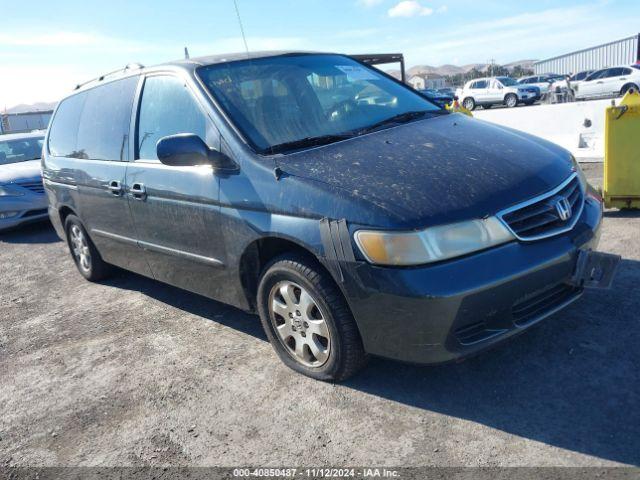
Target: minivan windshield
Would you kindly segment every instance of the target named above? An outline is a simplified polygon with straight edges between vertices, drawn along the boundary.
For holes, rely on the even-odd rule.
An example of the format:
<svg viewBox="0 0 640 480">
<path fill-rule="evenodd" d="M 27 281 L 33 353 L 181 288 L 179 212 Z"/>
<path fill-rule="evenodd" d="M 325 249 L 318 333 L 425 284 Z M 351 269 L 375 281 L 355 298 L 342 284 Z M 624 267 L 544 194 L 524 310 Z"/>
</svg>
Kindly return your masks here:
<svg viewBox="0 0 640 480">
<path fill-rule="evenodd" d="M 43 145 L 43 137 L 28 137 L 30 138 L 14 139 L 4 141 L 0 140 L 0 165 L 15 163 L 33 160 L 40 159 Z"/>
<path fill-rule="evenodd" d="M 236 126 L 259 153 L 278 153 L 311 146 L 326 144 L 366 133 L 384 127 L 444 113 L 441 109 L 410 89 L 394 81 L 375 69 L 361 64 L 346 56 L 329 54 L 291 54 L 223 63 L 200 67 L 197 74 Z"/>
</svg>

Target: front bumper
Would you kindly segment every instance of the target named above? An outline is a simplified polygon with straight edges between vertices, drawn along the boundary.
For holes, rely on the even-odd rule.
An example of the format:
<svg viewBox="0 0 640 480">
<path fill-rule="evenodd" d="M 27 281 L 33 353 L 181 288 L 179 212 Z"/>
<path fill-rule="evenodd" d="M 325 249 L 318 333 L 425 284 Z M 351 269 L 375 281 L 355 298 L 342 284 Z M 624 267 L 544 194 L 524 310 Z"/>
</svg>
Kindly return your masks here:
<svg viewBox="0 0 640 480">
<path fill-rule="evenodd" d="M 40 221 L 48 219 L 48 204 L 46 195 L 42 194 L 27 194 L 27 195 L 16 197 L 0 197 L 0 213 L 0 217 L 7 215 L 11 215 L 6 218 L 0 218 L 0 231 L 9 229 L 29 223 Z"/>
<path fill-rule="evenodd" d="M 589 196 L 582 214 L 574 229 L 562 235 L 530 243 L 514 242 L 476 254 L 430 266 L 411 268 L 386 268 L 358 262 L 345 269 L 345 289 L 347 298 L 359 328 L 366 351 L 371 354 L 408 362 L 427 364 L 444 363 L 474 354 L 519 333 L 578 299 L 583 290 L 570 284 L 579 252 L 597 248 L 602 212 L 601 204 Z"/>
</svg>

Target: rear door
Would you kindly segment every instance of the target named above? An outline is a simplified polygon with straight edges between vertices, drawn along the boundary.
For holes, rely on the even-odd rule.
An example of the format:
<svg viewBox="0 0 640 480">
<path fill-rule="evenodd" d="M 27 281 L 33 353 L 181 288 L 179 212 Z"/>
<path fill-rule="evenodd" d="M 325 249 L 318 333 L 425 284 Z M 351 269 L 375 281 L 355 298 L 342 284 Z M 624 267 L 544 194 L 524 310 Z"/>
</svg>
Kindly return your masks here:
<svg viewBox="0 0 640 480">
<path fill-rule="evenodd" d="M 168 73 L 146 76 L 139 95 L 135 135 L 135 158 L 129 165 L 127 173 L 127 195 L 137 232 L 139 244 L 143 249 L 155 278 L 176 286 L 214 298 L 219 298 L 219 292 L 226 287 L 220 279 L 224 271 L 223 259 L 225 251 L 219 224 L 219 180 L 210 166 L 173 167 L 160 163 L 156 153 L 157 142 L 163 137 L 181 133 L 197 134 L 212 148 L 220 149 L 221 137 L 199 100 L 185 80 L 178 76 Z"/>
<path fill-rule="evenodd" d="M 488 82 L 485 78 L 484 80 L 477 80 L 471 84 L 471 93 L 477 104 L 478 103 L 483 103 L 487 102 L 488 96 Z"/>
<path fill-rule="evenodd" d="M 124 191 L 125 176 L 129 154 L 128 144 L 133 101 L 139 77 L 131 77 L 110 82 L 72 96 L 62 102 L 56 113 L 49 137 L 49 149 L 52 156 L 48 162 L 48 170 L 54 171 L 52 180 L 63 186 L 71 182 L 77 194 L 75 209 L 104 260 L 109 263 L 147 275 L 150 271 L 137 246 L 132 218 Z"/>
<path fill-rule="evenodd" d="M 488 87 L 486 97 L 486 101 L 493 103 L 502 103 L 504 96 L 504 91 L 503 93 L 504 88 L 502 84 L 496 79 L 492 79 L 488 81 Z"/>
</svg>

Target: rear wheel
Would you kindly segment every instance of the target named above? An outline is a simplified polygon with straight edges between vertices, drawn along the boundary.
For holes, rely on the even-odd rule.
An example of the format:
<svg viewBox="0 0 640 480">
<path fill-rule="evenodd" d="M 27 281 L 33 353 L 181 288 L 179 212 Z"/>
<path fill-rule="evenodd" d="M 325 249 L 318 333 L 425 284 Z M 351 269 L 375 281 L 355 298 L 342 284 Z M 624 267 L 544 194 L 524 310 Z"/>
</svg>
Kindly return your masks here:
<svg viewBox="0 0 640 480">
<path fill-rule="evenodd" d="M 518 103 L 518 97 L 514 94 L 508 94 L 505 98 L 505 103 L 507 107 L 512 108 L 516 107 Z"/>
<path fill-rule="evenodd" d="M 474 110 L 476 106 L 476 102 L 475 101 L 472 97 L 468 97 L 463 100 L 463 104 L 462 104 L 464 108 L 470 111 Z"/>
<path fill-rule="evenodd" d="M 65 230 L 67 238 L 67 242 L 73 259 L 79 271 L 87 280 L 94 281 L 99 281 L 109 276 L 112 272 L 113 267 L 102 260 L 100 255 L 87 233 L 79 218 L 71 214 L 65 219 Z"/>
<path fill-rule="evenodd" d="M 328 381 L 341 381 L 351 376 L 363 367 L 367 359 L 355 321 L 341 293 L 330 277 L 316 262 L 297 255 L 285 255 L 274 260 L 266 267 L 259 284 L 257 297 L 259 313 L 263 327 L 274 349 L 282 361 L 294 370 L 316 379 Z"/>
<path fill-rule="evenodd" d="M 637 85 L 633 84 L 627 84 L 623 86 L 621 90 L 620 95 L 623 96 L 631 90 L 633 89 L 636 93 L 637 92 L 639 91 L 639 87 Z"/>
</svg>

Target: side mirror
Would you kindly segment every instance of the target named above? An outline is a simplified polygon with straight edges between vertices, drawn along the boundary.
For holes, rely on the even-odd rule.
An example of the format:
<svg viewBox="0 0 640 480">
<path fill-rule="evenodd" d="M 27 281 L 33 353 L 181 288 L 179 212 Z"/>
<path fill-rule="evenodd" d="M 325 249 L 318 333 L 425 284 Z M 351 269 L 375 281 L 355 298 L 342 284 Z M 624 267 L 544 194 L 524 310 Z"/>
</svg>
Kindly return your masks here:
<svg viewBox="0 0 640 480">
<path fill-rule="evenodd" d="M 161 163 L 171 166 L 185 166 L 212 165 L 214 169 L 221 170 L 237 170 L 238 168 L 234 161 L 224 154 L 207 146 L 203 140 L 198 136 L 194 134 L 183 133 L 164 137 L 159 140 L 156 147 L 157 155 Z"/>
</svg>

